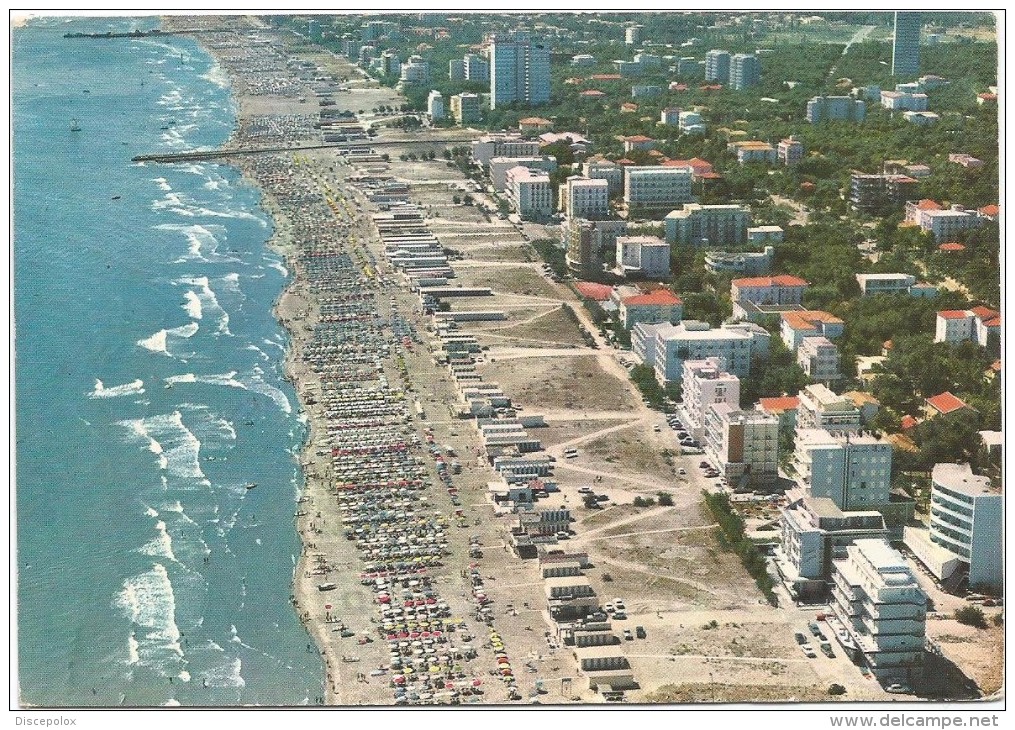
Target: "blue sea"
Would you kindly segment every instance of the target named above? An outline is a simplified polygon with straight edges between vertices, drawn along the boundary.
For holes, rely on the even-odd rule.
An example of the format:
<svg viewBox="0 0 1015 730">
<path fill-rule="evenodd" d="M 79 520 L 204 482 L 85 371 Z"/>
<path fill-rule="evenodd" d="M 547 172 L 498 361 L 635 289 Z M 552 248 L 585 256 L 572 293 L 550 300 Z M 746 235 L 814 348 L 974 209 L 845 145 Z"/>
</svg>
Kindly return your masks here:
<svg viewBox="0 0 1015 730">
<path fill-rule="evenodd" d="M 192 39 L 180 37 L 136 39 L 64 39 L 64 32 L 118 32 L 155 27 L 157 19 L 47 19 L 13 29 L 14 306 L 16 337 L 17 655 L 21 702 L 42 706 L 281 705 L 311 704 L 322 691 L 322 665 L 289 601 L 294 563 L 301 550 L 292 520 L 302 478 L 297 457 L 306 432 L 294 393 L 281 368 L 288 337 L 271 313 L 289 275 L 280 256 L 266 246 L 273 224 L 259 206 L 260 194 L 229 167 L 209 163 L 168 165 L 131 163 L 136 154 L 219 146 L 229 138 L 236 112 L 222 73 Z"/>
</svg>

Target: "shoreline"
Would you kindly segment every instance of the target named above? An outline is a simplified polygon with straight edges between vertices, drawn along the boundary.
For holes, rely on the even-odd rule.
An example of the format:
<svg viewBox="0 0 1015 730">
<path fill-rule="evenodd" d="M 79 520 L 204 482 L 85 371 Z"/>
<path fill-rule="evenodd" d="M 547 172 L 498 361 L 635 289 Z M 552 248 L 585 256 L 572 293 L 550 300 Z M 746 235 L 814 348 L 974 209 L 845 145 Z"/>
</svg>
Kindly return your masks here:
<svg viewBox="0 0 1015 730">
<path fill-rule="evenodd" d="M 272 220 L 273 230 L 263 245 L 280 254 L 289 273 L 284 287 L 270 305 L 271 313 L 288 335 L 282 363 L 284 376 L 292 386 L 298 401 L 298 412 L 308 416 L 300 450 L 294 453 L 302 480 L 297 506 L 312 490 L 313 475 L 305 465 L 311 460 L 313 444 L 321 425 L 308 408 L 306 390 L 300 388 L 300 370 L 298 366 L 298 354 L 307 342 L 295 322 L 308 315 L 315 304 L 307 295 L 305 283 L 300 281 L 295 257 L 296 245 L 292 232 L 292 223 L 288 215 L 252 171 L 249 161 L 241 157 L 214 161 L 226 165 L 238 171 L 243 181 L 259 190 L 259 207 Z M 294 517 L 294 524 L 301 549 L 290 583 L 290 602 L 291 608 L 322 656 L 322 674 L 320 678 L 325 704 L 341 704 L 339 691 L 333 687 L 328 693 L 330 659 L 321 647 L 325 643 L 317 622 L 310 622 L 298 607 L 307 601 L 298 587 L 297 577 L 309 570 L 308 547 L 310 543 Z M 227 81 L 228 90 L 235 110 L 235 127 L 220 148 L 229 150 L 245 148 L 245 140 L 242 135 L 242 121 L 254 115 L 245 94 L 245 85 L 242 78 L 232 73 L 223 62 L 218 48 L 205 42 L 199 33 L 180 32 L 196 42 L 212 59 Z M 164 16 L 162 22 L 174 22 L 178 18 Z M 299 315 L 301 307 L 307 315 Z"/>
</svg>

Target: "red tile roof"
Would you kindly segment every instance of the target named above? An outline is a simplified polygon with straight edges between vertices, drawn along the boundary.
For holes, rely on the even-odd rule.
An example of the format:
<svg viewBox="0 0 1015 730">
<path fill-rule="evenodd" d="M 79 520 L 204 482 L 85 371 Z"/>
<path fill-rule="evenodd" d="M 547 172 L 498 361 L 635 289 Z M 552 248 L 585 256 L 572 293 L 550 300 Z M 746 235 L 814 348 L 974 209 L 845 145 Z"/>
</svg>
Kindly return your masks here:
<svg viewBox="0 0 1015 730">
<path fill-rule="evenodd" d="M 945 252 L 956 252 L 965 250 L 966 247 L 963 244 L 955 242 L 951 242 L 947 243 L 944 243 L 938 246 L 938 250 Z"/>
<path fill-rule="evenodd" d="M 983 320 L 988 320 L 999 316 L 1000 313 L 984 306 L 978 306 L 971 309 L 970 311 L 980 319 Z"/>
<path fill-rule="evenodd" d="M 624 137 L 624 141 L 629 142 L 636 142 L 634 143 L 642 142 L 646 142 L 655 141 L 654 139 L 643 135 L 633 135 L 633 136 Z"/>
<path fill-rule="evenodd" d="M 927 399 L 926 402 L 932 408 L 942 414 L 947 414 L 969 406 L 960 399 L 947 391 Z"/>
<path fill-rule="evenodd" d="M 583 92 L 579 95 L 585 96 L 592 97 L 597 97 L 606 96 L 605 92 L 600 91 L 595 89 L 590 89 Z"/>
<path fill-rule="evenodd" d="M 934 200 L 930 199 L 921 199 L 917 204 L 917 209 L 922 210 L 941 210 L 942 206 Z"/>
<path fill-rule="evenodd" d="M 799 398 L 794 396 L 784 396 L 782 397 L 775 397 L 759 398 L 759 403 L 763 410 L 774 413 L 790 410 L 796 410 L 799 406 Z"/>
<path fill-rule="evenodd" d="M 815 322 L 822 322 L 830 324 L 843 324 L 843 320 L 827 312 L 817 310 L 812 311 L 794 312 L 786 312 L 781 315 L 783 321 L 787 323 L 792 329 L 814 329 Z"/>
<path fill-rule="evenodd" d="M 901 419 L 901 428 L 904 430 L 909 430 L 915 427 L 918 423 L 917 419 L 910 415 L 904 415 Z"/>
<path fill-rule="evenodd" d="M 995 216 L 999 214 L 1000 210 L 998 205 L 991 205 L 980 208 L 978 212 L 984 215 L 991 216 Z"/>
<path fill-rule="evenodd" d="M 734 279 L 731 283 L 738 287 L 760 287 L 783 286 L 807 286 L 810 284 L 801 278 L 790 275 L 776 275 L 778 276 L 760 277 L 751 277 Z"/>
<path fill-rule="evenodd" d="M 659 289 L 648 294 L 638 295 L 627 297 L 621 300 L 623 304 L 627 306 L 652 305 L 679 305 L 683 303 L 679 296 L 666 289 Z"/>
<path fill-rule="evenodd" d="M 530 117 L 519 120 L 519 125 L 548 125 L 553 123 L 550 120 L 538 117 Z"/>
<path fill-rule="evenodd" d="M 634 161 L 626 158 L 622 158 L 615 161 L 619 165 L 637 165 Z"/>
<path fill-rule="evenodd" d="M 602 81 L 606 81 L 621 80 L 622 76 L 619 74 L 594 74 L 589 77 L 593 80 Z"/>
<path fill-rule="evenodd" d="M 605 301 L 609 299 L 614 289 L 607 285 L 590 282 L 576 282 L 575 287 L 583 296 L 596 301 Z"/>
<path fill-rule="evenodd" d="M 996 100 L 998 95 L 991 93 L 982 93 L 977 96 L 984 100 Z"/>
<path fill-rule="evenodd" d="M 968 316 L 966 310 L 945 310 L 937 312 L 938 317 L 945 319 L 964 319 Z"/>
</svg>

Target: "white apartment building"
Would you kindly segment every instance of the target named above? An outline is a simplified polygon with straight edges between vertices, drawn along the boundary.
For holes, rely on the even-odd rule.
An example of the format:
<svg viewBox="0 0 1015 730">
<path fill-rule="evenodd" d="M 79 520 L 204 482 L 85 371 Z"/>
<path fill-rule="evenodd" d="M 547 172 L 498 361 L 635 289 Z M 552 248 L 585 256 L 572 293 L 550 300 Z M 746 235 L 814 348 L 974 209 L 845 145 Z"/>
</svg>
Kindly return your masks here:
<svg viewBox="0 0 1015 730">
<path fill-rule="evenodd" d="M 682 320 L 683 308 L 683 302 L 678 296 L 668 289 L 659 289 L 649 293 L 624 297 L 620 299 L 619 310 L 620 319 L 625 329 L 629 330 L 638 323 L 664 323 L 677 324 Z"/>
<path fill-rule="evenodd" d="M 927 596 L 908 567 L 903 556 L 883 539 L 860 539 L 847 548 L 847 559 L 834 561 L 832 611 L 842 623 L 876 678 L 883 682 L 898 682 L 913 686 L 921 682 L 926 626 Z"/>
<path fill-rule="evenodd" d="M 968 464 L 937 464 L 933 470 L 930 507 L 931 517 L 929 530 L 915 527 L 905 527 L 905 544 L 950 593 L 966 585 L 973 590 L 996 592 L 1003 590 L 1003 495 L 1001 489 L 993 487 L 988 477 L 974 476 Z"/>
<path fill-rule="evenodd" d="M 810 384 L 798 393 L 799 405 L 797 413 L 797 428 L 822 429 L 837 435 L 857 433 L 862 426 L 862 414 L 850 398 L 836 394 L 823 384 Z M 821 337 L 806 338 L 804 344 L 812 340 L 827 340 Z"/>
<path fill-rule="evenodd" d="M 401 66 L 400 77 L 401 84 L 411 84 L 429 82 L 430 78 L 429 64 L 420 56 L 414 55 L 409 57 L 408 61 Z"/>
<path fill-rule="evenodd" d="M 609 214 L 609 184 L 607 180 L 572 176 L 561 186 L 562 198 L 562 209 L 565 214 L 571 217 L 590 219 L 606 218 Z"/>
<path fill-rule="evenodd" d="M 774 483 L 777 478 L 778 463 L 779 419 L 756 410 L 741 410 L 727 402 L 709 406 L 705 418 L 705 448 L 707 456 L 725 476 L 730 485 L 759 486 Z"/>
<path fill-rule="evenodd" d="M 750 210 L 738 205 L 703 205 L 695 203 L 686 203 L 681 210 L 674 210 L 665 216 L 664 222 L 666 239 L 673 244 L 718 247 L 742 245 L 746 240 L 747 231 L 751 221 Z"/>
<path fill-rule="evenodd" d="M 705 58 L 705 81 L 716 81 L 722 84 L 729 83 L 731 55 L 728 51 L 716 49 L 707 52 Z"/>
<path fill-rule="evenodd" d="M 983 220 L 973 212 L 967 211 L 960 206 L 954 206 L 950 209 L 936 210 L 923 210 L 920 216 L 920 225 L 923 231 L 930 232 L 937 243 L 953 241 L 959 233 L 982 225 Z"/>
<path fill-rule="evenodd" d="M 698 112 L 690 111 L 683 111 L 679 113 L 679 120 L 678 125 L 681 132 L 685 134 L 705 134 L 707 129 L 706 125 L 704 124 L 701 116 Z"/>
<path fill-rule="evenodd" d="M 754 140 L 744 140 L 746 141 L 730 142 L 727 146 L 727 150 L 735 153 L 739 164 L 756 163 L 754 162 L 767 163 L 775 163 L 777 159 L 777 151 L 770 143 Z"/>
<path fill-rule="evenodd" d="M 550 47 L 532 39 L 529 33 L 522 31 L 505 34 L 493 34 L 490 39 L 490 74 L 491 110 L 499 105 L 517 103 L 535 105 L 547 103 L 550 97 Z"/>
<path fill-rule="evenodd" d="M 507 171 L 518 166 L 522 166 L 551 173 L 557 169 L 557 159 L 553 156 L 537 156 L 535 157 L 495 157 L 490 160 L 489 167 L 491 183 L 496 192 L 505 192 L 507 184 Z"/>
<path fill-rule="evenodd" d="M 459 125 L 462 125 L 480 120 L 480 100 L 478 94 L 472 93 L 464 92 L 460 94 L 451 96 L 449 100 L 449 108 L 453 117 Z M 536 153 L 538 153 L 538 144 L 536 147 Z M 474 147 L 477 142 L 473 142 Z"/>
<path fill-rule="evenodd" d="M 889 443 L 868 435 L 860 436 L 852 435 L 836 436 L 823 429 L 797 428 L 793 466 L 799 482 L 813 497 L 830 497 L 841 510 L 848 511 L 873 509 L 889 502 L 891 475 L 892 448 Z M 802 406 L 797 419 L 802 415 Z"/>
<path fill-rule="evenodd" d="M 800 346 L 805 338 L 810 337 L 823 336 L 833 340 L 838 337 L 844 332 L 844 321 L 837 317 L 827 312 L 819 310 L 785 312 L 781 314 L 780 335 L 787 348 L 794 351 Z"/>
<path fill-rule="evenodd" d="M 968 583 L 971 588 L 998 591 L 1003 588 L 1003 534 L 1004 505 L 1002 490 L 993 487 L 990 478 L 974 475 L 968 464 L 941 463 L 935 465 L 932 474 L 930 537 L 930 541 L 951 553 L 968 567 Z M 937 575 L 943 579 L 949 576 Z"/>
<path fill-rule="evenodd" d="M 661 110 L 660 124 L 670 126 L 678 126 L 680 122 L 680 118 L 681 110 L 676 107 L 668 107 Z"/>
<path fill-rule="evenodd" d="M 766 225 L 764 226 L 749 227 L 747 230 L 747 243 L 753 245 L 758 245 L 766 243 L 781 243 L 784 239 L 784 228 L 774 225 Z"/>
<path fill-rule="evenodd" d="M 699 441 L 705 437 L 705 416 L 710 406 L 718 404 L 728 404 L 734 408 L 739 408 L 740 390 L 740 379 L 735 375 L 724 371 L 724 364 L 721 358 L 713 357 L 702 360 L 688 360 L 683 363 L 682 392 L 683 403 L 680 407 L 680 412 L 689 432 Z"/>
<path fill-rule="evenodd" d="M 475 54 L 466 54 L 463 59 L 464 76 L 465 80 L 483 83 L 490 81 L 490 65 L 486 60 Z"/>
<path fill-rule="evenodd" d="M 809 285 L 807 281 L 795 276 L 782 274 L 776 276 L 750 277 L 733 279 L 731 283 L 731 298 L 733 302 L 749 302 L 760 305 L 800 304 L 804 293 Z"/>
<path fill-rule="evenodd" d="M 445 110 L 444 99 L 441 92 L 433 89 L 428 96 L 427 105 L 428 114 L 432 121 L 438 121 L 445 118 Z"/>
<path fill-rule="evenodd" d="M 797 362 L 807 376 L 813 380 L 821 382 L 828 382 L 841 379 L 841 356 L 836 345 L 824 337 L 810 337 L 804 339 L 797 352 Z"/>
<path fill-rule="evenodd" d="M 816 96 L 808 101 L 806 109 L 806 118 L 809 123 L 817 123 L 830 120 L 855 121 L 863 121 L 865 117 L 866 106 L 864 101 L 845 96 Z"/>
<path fill-rule="evenodd" d="M 626 169 L 624 184 L 624 201 L 629 210 L 667 208 L 692 201 L 692 184 L 693 168 L 689 167 L 630 166 Z"/>
<path fill-rule="evenodd" d="M 863 296 L 871 296 L 879 294 L 887 294 L 908 293 L 910 288 L 917 282 L 914 276 L 900 273 L 886 273 L 882 274 L 857 274 L 856 278 Z"/>
<path fill-rule="evenodd" d="M 658 382 L 664 385 L 682 380 L 684 361 L 719 357 L 723 359 L 729 372 L 743 378 L 750 374 L 752 356 L 767 357 L 770 338 L 769 332 L 758 326 L 750 323 L 727 325 L 714 329 L 706 322 L 684 320 L 678 325 L 636 325 L 632 334 L 632 346 L 639 339 L 654 338 L 654 342 L 637 345 L 644 353 L 651 352 L 654 356 L 653 364 Z"/>
<path fill-rule="evenodd" d="M 928 98 L 926 94 L 920 93 L 909 93 L 897 91 L 886 91 L 881 91 L 881 106 L 886 109 L 894 111 L 926 111 L 928 107 Z"/>
<path fill-rule="evenodd" d="M 553 211 L 553 194 L 549 176 L 545 171 L 532 169 L 522 166 L 517 166 L 508 170 L 506 174 L 506 195 L 516 212 L 524 219 L 538 219 L 545 218 L 551 215 Z"/>
<path fill-rule="evenodd" d="M 956 344 L 968 340 L 976 342 L 983 347 L 999 345 L 1001 326 L 1000 312 L 981 306 L 969 310 L 945 310 L 937 312 L 935 336 L 935 342 L 945 342 Z"/>
<path fill-rule="evenodd" d="M 571 272 L 576 276 L 583 278 L 589 278 L 603 271 L 605 259 L 605 252 L 615 248 L 617 238 L 626 232 L 627 222 L 622 220 L 603 220 L 591 221 L 587 219 L 568 217 L 561 222 L 562 238 L 565 243 L 566 253 L 566 262 Z"/>
<path fill-rule="evenodd" d="M 603 159 L 592 159 L 585 162 L 583 166 L 583 173 L 585 177 L 593 179 L 605 179 L 608 183 L 610 196 L 620 195 L 624 188 L 624 171 L 622 167 L 611 161 Z"/>
<path fill-rule="evenodd" d="M 803 157 L 804 152 L 802 143 L 793 136 L 782 140 L 777 144 L 777 157 L 780 162 L 787 166 L 792 166 L 798 163 Z"/>
<path fill-rule="evenodd" d="M 471 143 L 471 151 L 473 160 L 485 168 L 489 166 L 491 160 L 495 157 L 540 157 L 540 141 L 524 139 L 519 135 L 496 134 L 483 136 Z M 473 94 L 476 98 L 478 111 L 478 95 Z"/>
<path fill-rule="evenodd" d="M 670 274 L 671 257 L 670 246 L 660 238 L 652 236 L 619 236 L 616 242 L 616 257 L 617 265 L 615 272 L 622 276 L 635 275 L 653 278 L 668 278 Z"/>
<path fill-rule="evenodd" d="M 831 579 L 833 559 L 845 559 L 848 555 L 845 549 L 858 539 L 887 537 L 888 533 L 883 516 L 875 510 L 843 512 L 828 498 L 802 497 L 781 510 L 780 521 L 781 542 L 776 551 L 776 566 L 799 598 L 818 599 L 824 597 Z"/>
</svg>

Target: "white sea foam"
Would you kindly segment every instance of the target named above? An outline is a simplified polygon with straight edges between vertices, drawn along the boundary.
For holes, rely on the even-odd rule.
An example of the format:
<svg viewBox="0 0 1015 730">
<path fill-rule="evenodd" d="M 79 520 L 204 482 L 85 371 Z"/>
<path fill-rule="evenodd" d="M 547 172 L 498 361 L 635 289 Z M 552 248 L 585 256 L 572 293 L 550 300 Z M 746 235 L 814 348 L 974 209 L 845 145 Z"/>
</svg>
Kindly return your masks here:
<svg viewBox="0 0 1015 730">
<path fill-rule="evenodd" d="M 191 337 L 198 332 L 199 326 L 196 322 L 192 322 L 185 325 L 170 329 L 163 329 L 147 338 L 140 340 L 136 343 L 140 346 L 153 352 L 160 353 L 170 357 L 175 357 L 169 350 L 170 336 L 181 339 L 186 339 Z"/>
<path fill-rule="evenodd" d="M 162 705 L 168 707 L 178 707 L 182 705 L 178 700 L 174 698 L 170 698 Z"/>
<path fill-rule="evenodd" d="M 202 375 L 197 375 L 190 373 L 175 376 L 171 376 L 165 379 L 165 382 L 172 384 L 191 383 L 203 383 L 207 384 L 228 386 L 246 390 L 247 386 L 243 383 L 235 379 L 238 371 L 230 371 L 232 372 L 222 374 Z"/>
<path fill-rule="evenodd" d="M 210 687 L 227 688 L 241 688 L 245 686 L 245 681 L 242 676 L 241 672 L 242 668 L 242 662 L 238 657 L 219 666 L 208 670 L 204 675 L 204 679 Z"/>
<path fill-rule="evenodd" d="M 218 63 L 214 63 L 208 72 L 200 77 L 222 88 L 229 88 L 229 80 L 227 75 Z"/>
<path fill-rule="evenodd" d="M 166 178 L 159 177 L 152 180 L 158 185 L 158 187 L 162 190 L 166 192 L 172 191 L 172 188 L 169 184 Z"/>
<path fill-rule="evenodd" d="M 160 352 L 168 356 L 167 341 L 167 330 L 162 330 L 152 335 L 137 342 L 138 345 L 156 353 Z"/>
<path fill-rule="evenodd" d="M 199 320 L 202 319 L 203 314 L 201 300 L 197 293 L 193 291 L 187 291 L 184 296 L 186 300 L 182 307 L 188 314 L 191 318 Z"/>
<path fill-rule="evenodd" d="M 256 352 L 260 355 L 263 360 L 271 362 L 271 357 L 260 348 L 253 344 L 248 344 L 244 349 Z"/>
<path fill-rule="evenodd" d="M 220 244 L 225 238 L 226 228 L 220 225 L 214 224 L 205 224 L 164 223 L 154 226 L 156 230 L 174 231 L 182 234 L 187 242 L 187 252 L 172 263 L 184 263 L 190 261 L 236 261 L 233 257 L 224 256 L 217 253 Z M 181 199 L 176 198 L 177 208 L 184 204 Z"/>
<path fill-rule="evenodd" d="M 207 312 L 210 316 L 215 318 L 218 324 L 217 329 L 218 334 L 231 335 L 229 328 L 229 315 L 221 306 L 214 292 L 211 288 L 208 277 L 185 277 L 174 281 L 173 284 L 193 286 L 197 288 L 191 292 L 196 297 L 203 312 Z"/>
<path fill-rule="evenodd" d="M 138 419 L 119 422 L 123 425 L 130 429 L 132 433 L 137 439 L 147 441 L 148 450 L 159 457 L 160 469 L 166 470 L 168 466 L 168 461 L 163 448 L 162 444 L 151 435 L 148 429 L 148 425 L 144 419 Z M 163 486 L 166 486 L 165 481 L 163 476 Z"/>
<path fill-rule="evenodd" d="M 167 530 L 165 522 L 159 520 L 155 526 L 157 537 L 150 542 L 138 549 L 140 553 L 155 557 L 163 557 L 177 563 L 179 562 L 174 553 L 172 547 L 172 540 Z"/>
<path fill-rule="evenodd" d="M 266 395 L 272 399 L 279 407 L 283 412 L 288 414 L 292 412 L 292 407 L 285 393 L 278 388 L 263 381 L 263 370 L 259 367 L 255 366 L 253 370 L 253 375 L 247 385 L 249 390 Z"/>
<path fill-rule="evenodd" d="M 222 433 L 230 440 L 236 441 L 237 435 L 232 422 L 225 419 L 216 419 L 215 424 Z"/>
<path fill-rule="evenodd" d="M 191 681 L 191 676 L 189 672 L 185 670 L 181 670 L 178 676 L 182 681 L 187 682 Z"/>
<path fill-rule="evenodd" d="M 145 514 L 150 517 L 155 518 L 159 517 L 159 513 L 150 506 L 146 506 Z"/>
<path fill-rule="evenodd" d="M 89 395 L 90 398 L 110 398 L 128 395 L 139 395 L 145 393 L 143 380 L 138 379 L 122 385 L 106 388 L 101 380 L 96 379 L 94 389 Z"/>
<path fill-rule="evenodd" d="M 176 604 L 172 585 L 166 568 L 160 563 L 154 563 L 149 571 L 136 575 L 125 580 L 121 591 L 114 602 L 137 628 L 133 636 L 136 642 L 137 662 L 145 664 L 157 663 L 161 664 L 174 656 L 183 657 L 183 651 L 180 642 L 181 635 L 175 619 Z"/>
<path fill-rule="evenodd" d="M 270 268 L 277 270 L 281 273 L 283 277 L 289 277 L 289 271 L 281 262 L 277 261 L 270 261 L 269 264 Z"/>
<path fill-rule="evenodd" d="M 140 661 L 140 657 L 138 651 L 139 647 L 139 643 L 134 632 L 131 632 L 128 638 L 128 665 L 137 665 Z"/>
<path fill-rule="evenodd" d="M 130 428 L 136 437 L 148 441 L 148 449 L 160 457 L 160 468 L 172 476 L 193 479 L 200 479 L 205 485 L 209 483 L 200 467 L 199 461 L 201 442 L 186 426 L 179 410 L 170 415 L 164 414 L 136 420 L 124 421 L 120 423 Z"/>
</svg>

